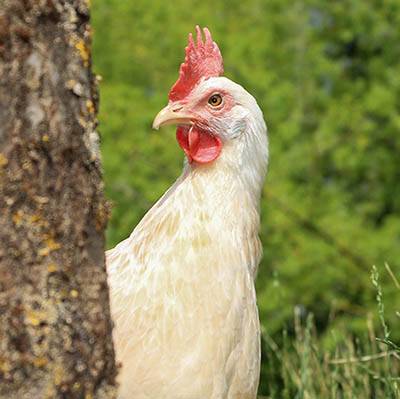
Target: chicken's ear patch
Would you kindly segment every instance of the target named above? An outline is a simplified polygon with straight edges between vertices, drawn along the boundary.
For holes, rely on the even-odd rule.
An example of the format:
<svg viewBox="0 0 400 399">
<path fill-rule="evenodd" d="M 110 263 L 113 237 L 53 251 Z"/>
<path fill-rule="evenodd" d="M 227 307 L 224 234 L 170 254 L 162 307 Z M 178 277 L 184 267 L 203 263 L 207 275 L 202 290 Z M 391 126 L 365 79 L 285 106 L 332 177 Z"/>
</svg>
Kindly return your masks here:
<svg viewBox="0 0 400 399">
<path fill-rule="evenodd" d="M 199 82 L 203 78 L 216 77 L 223 74 L 223 60 L 219 49 L 217 45 L 212 39 L 211 34 L 206 27 L 203 30 L 205 39 L 203 42 L 202 32 L 199 26 L 196 26 L 197 39 L 196 44 L 191 33 L 189 35 L 188 45 L 185 50 L 185 62 L 181 64 L 178 79 L 169 92 L 169 99 L 172 101 L 177 101 L 185 98 Z"/>
</svg>

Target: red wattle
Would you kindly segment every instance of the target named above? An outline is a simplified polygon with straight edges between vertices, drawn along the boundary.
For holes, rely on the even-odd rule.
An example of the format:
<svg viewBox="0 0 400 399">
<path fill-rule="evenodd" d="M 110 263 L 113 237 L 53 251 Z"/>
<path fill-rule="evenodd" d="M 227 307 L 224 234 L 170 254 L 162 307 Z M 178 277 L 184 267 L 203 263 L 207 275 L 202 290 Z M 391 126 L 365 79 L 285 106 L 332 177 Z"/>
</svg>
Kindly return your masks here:
<svg viewBox="0 0 400 399">
<path fill-rule="evenodd" d="M 185 126 L 181 126 L 177 128 L 176 132 L 176 136 L 178 143 L 180 146 L 184 151 L 188 159 L 189 163 L 191 163 L 193 159 L 192 158 L 190 154 L 188 138 L 188 135 L 189 127 Z"/>
<path fill-rule="evenodd" d="M 181 126 L 177 128 L 176 135 L 178 143 L 184 151 L 190 163 L 194 160 L 195 161 L 202 164 L 211 162 L 219 156 L 222 148 L 222 143 L 219 137 L 212 135 L 207 131 L 194 126 Z"/>
</svg>

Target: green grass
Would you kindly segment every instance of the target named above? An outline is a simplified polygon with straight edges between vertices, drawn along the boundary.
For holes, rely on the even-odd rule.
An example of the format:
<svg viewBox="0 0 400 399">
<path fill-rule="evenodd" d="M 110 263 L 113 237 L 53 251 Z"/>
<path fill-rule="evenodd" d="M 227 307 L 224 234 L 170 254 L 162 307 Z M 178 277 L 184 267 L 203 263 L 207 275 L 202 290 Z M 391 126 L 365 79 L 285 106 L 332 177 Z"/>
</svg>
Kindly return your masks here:
<svg viewBox="0 0 400 399">
<path fill-rule="evenodd" d="M 279 344 L 264 330 L 262 334 L 263 344 L 264 367 L 262 371 L 261 390 L 268 394 L 258 398 L 271 399 L 318 399 L 322 398 L 341 399 L 385 399 L 400 398 L 400 346 L 391 340 L 391 334 L 385 318 L 384 297 L 377 268 L 373 266 L 371 276 L 372 283 L 376 290 L 377 311 L 380 322 L 379 329 L 374 329 L 372 315 L 366 321 L 365 335 L 356 337 L 350 334 L 346 336 L 333 336 L 333 344 L 329 347 L 318 337 L 314 319 L 312 314 L 304 316 L 300 308 L 294 308 L 294 327 L 293 331 L 284 330 Z M 393 281 L 400 293 L 400 284 L 387 264 L 386 269 Z"/>
</svg>

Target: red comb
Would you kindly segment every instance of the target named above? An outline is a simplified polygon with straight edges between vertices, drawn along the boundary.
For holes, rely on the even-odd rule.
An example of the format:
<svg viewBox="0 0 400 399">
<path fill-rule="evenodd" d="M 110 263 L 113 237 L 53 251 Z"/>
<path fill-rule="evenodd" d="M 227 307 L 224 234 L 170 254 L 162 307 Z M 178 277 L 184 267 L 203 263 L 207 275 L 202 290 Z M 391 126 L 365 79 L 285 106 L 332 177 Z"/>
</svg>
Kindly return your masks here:
<svg viewBox="0 0 400 399">
<path fill-rule="evenodd" d="M 191 33 L 189 35 L 188 45 L 185 50 L 185 62 L 180 66 L 179 77 L 169 92 L 169 99 L 173 101 L 181 100 L 187 96 L 200 80 L 202 78 L 206 78 L 220 76 L 223 72 L 223 62 L 221 54 L 217 44 L 213 41 L 210 33 L 207 27 L 203 29 L 205 40 L 203 42 L 202 32 L 199 26 L 196 26 L 197 40 L 196 44 Z"/>
</svg>

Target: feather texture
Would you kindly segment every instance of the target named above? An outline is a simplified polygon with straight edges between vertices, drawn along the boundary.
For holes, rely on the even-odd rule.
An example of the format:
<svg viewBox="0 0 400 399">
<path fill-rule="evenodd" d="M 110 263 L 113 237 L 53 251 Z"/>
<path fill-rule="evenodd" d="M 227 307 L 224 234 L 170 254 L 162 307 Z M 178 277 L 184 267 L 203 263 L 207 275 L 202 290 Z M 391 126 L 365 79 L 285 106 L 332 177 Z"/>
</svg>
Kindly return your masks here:
<svg viewBox="0 0 400 399">
<path fill-rule="evenodd" d="M 267 163 L 267 144 L 266 129 L 262 114 L 253 98 L 243 89 L 224 78 L 214 78 L 236 92 L 236 97 L 241 104 L 232 114 L 234 118 L 239 117 L 241 122 L 229 121 L 231 140 L 225 140 L 222 153 L 214 162 L 204 165 L 186 162 L 182 175 L 145 216 L 129 237 L 107 253 L 107 264 L 109 279 L 112 316 L 115 324 L 114 337 L 117 359 L 122 365 L 120 377 L 120 399 L 255 399 L 257 390 L 260 362 L 260 334 L 254 282 L 255 275 L 261 255 L 261 245 L 258 237 L 259 221 L 259 201 Z M 205 85 L 213 84 L 210 78 Z"/>
</svg>

